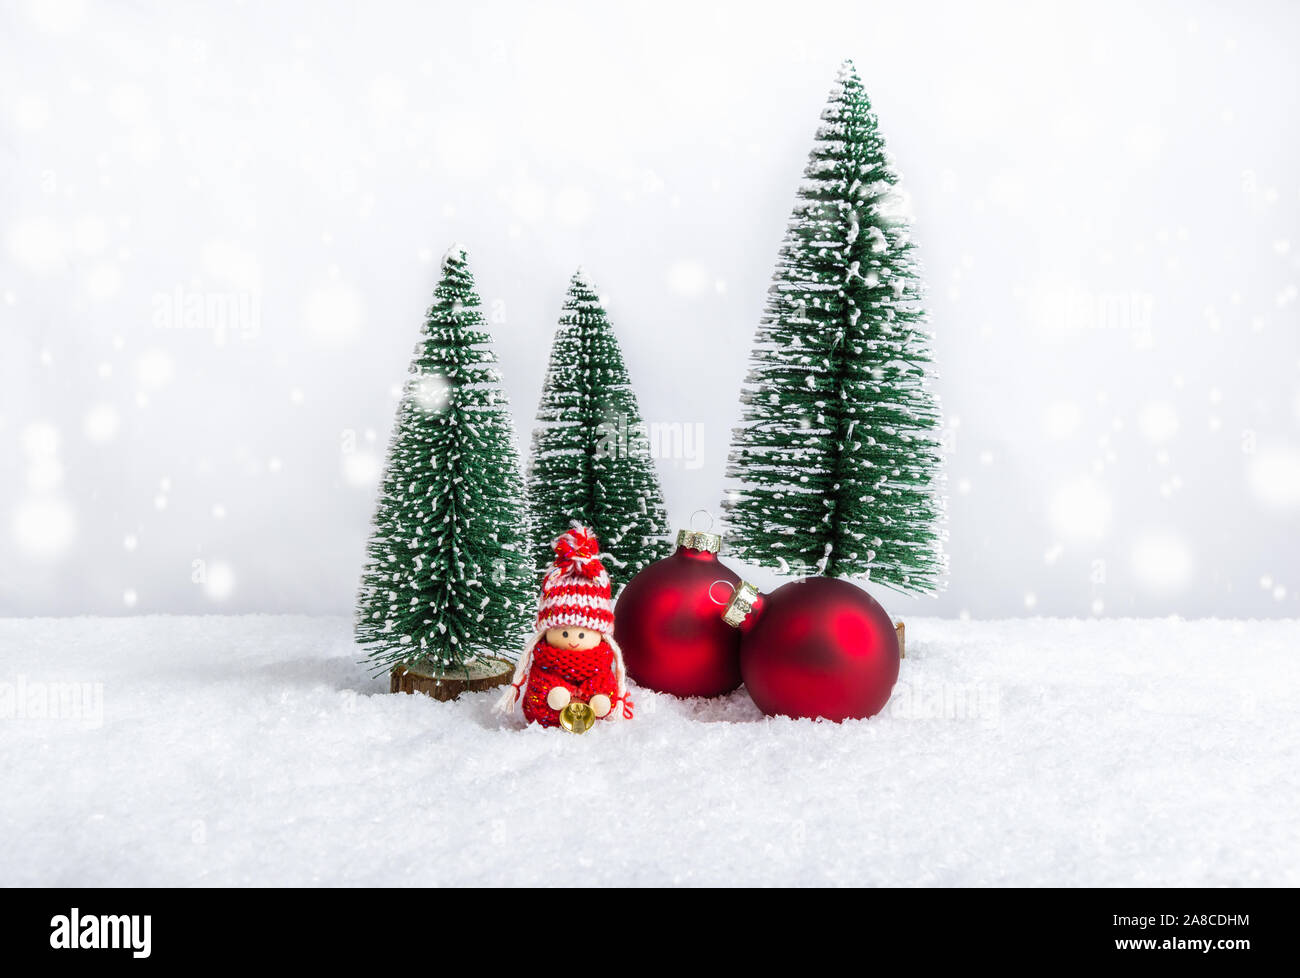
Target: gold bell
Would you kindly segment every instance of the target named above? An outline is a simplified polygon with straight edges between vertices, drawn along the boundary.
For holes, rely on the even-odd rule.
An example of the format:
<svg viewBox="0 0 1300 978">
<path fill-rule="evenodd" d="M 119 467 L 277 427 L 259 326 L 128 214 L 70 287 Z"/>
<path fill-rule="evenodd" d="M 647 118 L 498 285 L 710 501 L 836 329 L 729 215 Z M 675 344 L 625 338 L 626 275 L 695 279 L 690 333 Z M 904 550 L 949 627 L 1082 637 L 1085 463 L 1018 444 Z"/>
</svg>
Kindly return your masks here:
<svg viewBox="0 0 1300 978">
<path fill-rule="evenodd" d="M 560 712 L 559 719 L 562 727 L 571 733 L 580 734 L 587 732 L 594 725 L 596 718 L 594 713 L 588 704 L 572 699 Z"/>
</svg>

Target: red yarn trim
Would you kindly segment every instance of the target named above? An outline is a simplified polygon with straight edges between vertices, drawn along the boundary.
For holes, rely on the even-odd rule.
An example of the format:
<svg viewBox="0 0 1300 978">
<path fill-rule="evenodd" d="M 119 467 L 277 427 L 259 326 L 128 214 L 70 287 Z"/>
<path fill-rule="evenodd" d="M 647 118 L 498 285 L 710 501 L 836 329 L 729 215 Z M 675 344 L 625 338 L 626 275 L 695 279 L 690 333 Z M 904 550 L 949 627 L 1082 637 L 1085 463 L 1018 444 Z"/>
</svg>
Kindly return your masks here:
<svg viewBox="0 0 1300 978">
<path fill-rule="evenodd" d="M 629 694 L 625 694 L 621 696 L 615 696 L 613 700 L 612 706 L 618 706 L 621 700 L 623 711 L 623 715 L 624 719 L 633 719 L 633 712 L 634 704 Z"/>
</svg>

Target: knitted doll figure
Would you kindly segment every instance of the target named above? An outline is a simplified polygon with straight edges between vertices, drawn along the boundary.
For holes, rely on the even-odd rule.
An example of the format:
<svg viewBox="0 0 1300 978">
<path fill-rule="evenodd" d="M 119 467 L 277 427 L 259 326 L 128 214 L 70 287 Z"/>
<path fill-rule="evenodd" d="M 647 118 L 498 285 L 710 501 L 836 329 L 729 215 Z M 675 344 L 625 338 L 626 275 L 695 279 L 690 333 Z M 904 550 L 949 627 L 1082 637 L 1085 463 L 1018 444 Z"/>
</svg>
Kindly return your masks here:
<svg viewBox="0 0 1300 978">
<path fill-rule="evenodd" d="M 586 703 L 596 718 L 614 718 L 620 706 L 624 717 L 632 718 L 632 702 L 628 699 L 622 653 L 613 638 L 614 618 L 610 579 L 599 558 L 597 539 L 591 529 L 577 525 L 554 542 L 556 557 L 543 582 L 536 629 L 517 665 L 511 686 L 505 690 L 497 707 L 509 714 L 520 701 L 526 720 L 547 727 L 560 726 L 561 711 L 573 701 Z"/>
</svg>

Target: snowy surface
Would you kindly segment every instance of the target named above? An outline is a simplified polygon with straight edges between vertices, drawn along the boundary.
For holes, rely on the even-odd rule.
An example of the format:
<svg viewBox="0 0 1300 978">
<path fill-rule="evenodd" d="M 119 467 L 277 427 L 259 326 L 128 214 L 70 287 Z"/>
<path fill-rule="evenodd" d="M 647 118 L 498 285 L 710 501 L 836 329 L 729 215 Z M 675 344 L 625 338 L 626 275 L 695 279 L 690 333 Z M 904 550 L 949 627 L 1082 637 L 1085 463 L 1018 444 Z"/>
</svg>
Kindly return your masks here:
<svg viewBox="0 0 1300 978">
<path fill-rule="evenodd" d="M 1054 884 L 1079 885 L 1300 884 L 1299 622 L 1132 621 L 909 622 L 909 651 L 892 707 L 875 720 L 839 725 L 762 719 L 741 692 L 722 702 L 679 702 L 641 692 L 638 719 L 577 737 L 497 719 L 485 693 L 443 705 L 424 697 L 392 695 L 360 665 L 343 618 L 255 617 L 0 620 L 0 883 L 21 885 L 472 884 Z M 41 716 L 55 683 L 92 683 L 82 716 Z"/>
</svg>

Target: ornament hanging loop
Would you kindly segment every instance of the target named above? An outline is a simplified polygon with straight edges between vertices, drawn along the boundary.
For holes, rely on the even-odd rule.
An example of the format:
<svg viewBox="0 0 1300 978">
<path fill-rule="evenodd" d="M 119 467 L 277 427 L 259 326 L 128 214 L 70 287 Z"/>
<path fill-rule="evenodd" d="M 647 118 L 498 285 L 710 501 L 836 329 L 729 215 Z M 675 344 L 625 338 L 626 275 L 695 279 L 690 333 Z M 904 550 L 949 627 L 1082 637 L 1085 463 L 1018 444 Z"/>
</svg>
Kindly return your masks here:
<svg viewBox="0 0 1300 978">
<path fill-rule="evenodd" d="M 735 586 L 729 581 L 720 579 L 710 583 L 707 593 L 711 602 L 720 607 L 726 607 L 735 591 Z M 727 600 L 720 600 L 714 596 L 714 588 L 720 584 L 732 589 L 729 594 Z"/>
<path fill-rule="evenodd" d="M 708 533 L 712 531 L 715 521 L 710 511 L 706 509 L 699 509 L 692 514 L 688 524 L 691 531 L 704 532 Z M 707 525 L 701 528 L 696 526 L 696 520 L 701 514 L 708 520 Z"/>
</svg>

